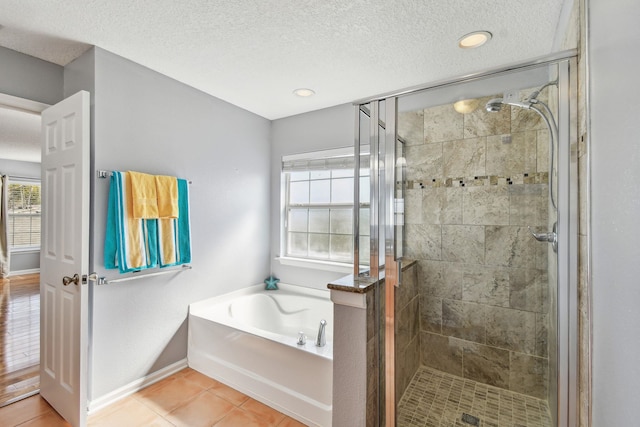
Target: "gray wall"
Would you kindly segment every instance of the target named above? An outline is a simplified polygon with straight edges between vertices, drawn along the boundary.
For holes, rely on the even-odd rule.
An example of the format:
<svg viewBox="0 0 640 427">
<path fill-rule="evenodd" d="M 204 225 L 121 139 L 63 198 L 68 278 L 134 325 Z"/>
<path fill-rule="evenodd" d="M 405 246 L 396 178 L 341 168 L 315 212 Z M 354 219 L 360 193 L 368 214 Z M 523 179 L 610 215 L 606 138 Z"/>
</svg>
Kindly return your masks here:
<svg viewBox="0 0 640 427">
<path fill-rule="evenodd" d="M 637 22 L 640 12 L 640 3 L 636 0 L 620 0 L 613 3 L 605 0 L 589 0 L 590 30 L 589 42 L 591 143 L 592 281 L 593 300 L 593 426 L 637 425 L 639 414 L 640 389 L 638 385 L 640 374 L 638 328 L 640 324 L 640 242 L 640 196 L 636 185 L 640 182 L 640 149 L 636 133 L 640 107 L 640 86 L 638 80 L 640 65 L 637 44 L 640 39 L 640 27 Z"/>
<path fill-rule="evenodd" d="M 40 179 L 41 173 L 40 163 L 29 162 L 4 159 L 0 159 L 0 173 L 12 176 L 26 177 Z M 23 271 L 31 271 L 39 269 L 40 263 L 40 250 L 35 251 L 21 252 L 14 252 L 10 254 L 10 274 L 18 274 Z"/>
<path fill-rule="evenodd" d="M 6 94 L 48 104 L 54 104 L 62 100 L 63 88 L 63 67 L 5 48 L 0 46 L 0 93 Z"/>
<path fill-rule="evenodd" d="M 63 67 L 2 47 L 0 47 L 0 93 L 49 104 L 53 104 L 62 100 L 63 84 Z M 40 165 L 27 162 L 19 162 L 0 159 L 0 172 L 12 175 L 40 177 Z M 39 268 L 39 251 L 26 253 L 12 254 L 10 268 L 11 272 L 30 270 Z"/>
<path fill-rule="evenodd" d="M 66 95 L 93 85 L 92 101 L 94 105 L 93 134 L 94 170 L 135 170 L 149 173 L 174 175 L 192 180 L 190 188 L 193 270 L 178 274 L 94 287 L 91 295 L 92 313 L 92 342 L 90 399 L 94 400 L 148 374 L 186 357 L 187 341 L 187 312 L 189 303 L 261 282 L 269 271 L 269 121 L 96 47 L 68 69 L 69 74 L 65 80 Z M 99 275 L 114 279 L 118 272 L 103 268 L 103 248 L 109 181 L 93 178 L 92 204 L 93 268 Z"/>
<path fill-rule="evenodd" d="M 333 148 L 352 147 L 354 142 L 354 107 L 348 104 L 338 106 L 276 120 L 272 122 L 271 131 L 272 148 L 271 153 L 271 268 L 274 275 L 280 278 L 282 282 L 323 289 L 330 282 L 346 274 L 284 265 L 274 258 L 280 255 L 280 235 L 281 203 L 280 193 L 281 185 L 281 161 L 283 156 Z"/>
</svg>

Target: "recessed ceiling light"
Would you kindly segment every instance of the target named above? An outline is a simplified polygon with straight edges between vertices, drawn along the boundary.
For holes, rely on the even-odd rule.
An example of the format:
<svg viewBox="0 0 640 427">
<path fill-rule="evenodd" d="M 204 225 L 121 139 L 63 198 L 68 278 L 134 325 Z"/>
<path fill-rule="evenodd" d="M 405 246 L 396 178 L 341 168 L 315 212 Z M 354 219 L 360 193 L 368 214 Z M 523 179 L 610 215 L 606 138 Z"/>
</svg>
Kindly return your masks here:
<svg viewBox="0 0 640 427">
<path fill-rule="evenodd" d="M 311 89 L 305 88 L 299 88 L 293 91 L 293 92 L 296 96 L 305 97 L 309 97 L 314 95 L 315 93 L 316 92 Z"/>
<path fill-rule="evenodd" d="M 477 31 L 470 33 L 463 36 L 458 40 L 458 47 L 465 49 L 476 48 L 483 45 L 492 38 L 492 34 L 487 31 Z"/>
</svg>

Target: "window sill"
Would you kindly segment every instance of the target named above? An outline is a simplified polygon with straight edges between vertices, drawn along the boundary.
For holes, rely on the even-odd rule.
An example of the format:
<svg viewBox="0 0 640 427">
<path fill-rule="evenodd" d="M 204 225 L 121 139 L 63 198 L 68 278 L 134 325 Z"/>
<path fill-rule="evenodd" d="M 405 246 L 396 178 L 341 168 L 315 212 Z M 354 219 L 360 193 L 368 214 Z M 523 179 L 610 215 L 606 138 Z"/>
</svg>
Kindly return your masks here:
<svg viewBox="0 0 640 427">
<path fill-rule="evenodd" d="M 28 248 L 10 248 L 9 251 L 10 254 L 14 254 L 33 253 L 39 253 L 41 249 L 40 247 L 30 247 Z"/>
<path fill-rule="evenodd" d="M 338 273 L 351 274 L 353 273 L 353 264 L 341 263 L 326 261 L 299 258 L 285 257 L 276 257 L 275 259 L 281 263 L 279 264 L 319 270 L 330 271 Z"/>
</svg>

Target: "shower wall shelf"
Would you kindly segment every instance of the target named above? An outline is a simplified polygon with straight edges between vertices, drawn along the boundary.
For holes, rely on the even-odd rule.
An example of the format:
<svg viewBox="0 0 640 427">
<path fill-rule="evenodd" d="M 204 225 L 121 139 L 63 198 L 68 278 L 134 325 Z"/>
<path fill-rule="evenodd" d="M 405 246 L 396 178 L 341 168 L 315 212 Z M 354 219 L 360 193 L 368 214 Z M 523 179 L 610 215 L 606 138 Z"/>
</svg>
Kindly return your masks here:
<svg viewBox="0 0 640 427">
<path fill-rule="evenodd" d="M 105 277 L 98 277 L 96 281 L 97 285 L 104 285 L 111 284 L 144 278 L 158 276 L 162 275 L 175 273 L 179 273 L 183 271 L 192 269 L 191 265 L 184 264 L 176 268 L 172 268 L 152 273 L 141 274 L 135 273 L 129 276 L 120 278 L 108 279 Z"/>
</svg>

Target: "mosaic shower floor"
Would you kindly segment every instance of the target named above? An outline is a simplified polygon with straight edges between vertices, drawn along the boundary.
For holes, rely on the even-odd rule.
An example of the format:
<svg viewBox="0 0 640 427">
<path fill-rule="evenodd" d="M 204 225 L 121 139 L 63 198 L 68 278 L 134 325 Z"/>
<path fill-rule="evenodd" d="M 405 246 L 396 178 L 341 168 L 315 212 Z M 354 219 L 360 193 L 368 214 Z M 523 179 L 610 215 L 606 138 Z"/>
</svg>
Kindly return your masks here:
<svg viewBox="0 0 640 427">
<path fill-rule="evenodd" d="M 402 397 L 398 406 L 397 423 L 398 427 L 468 427 L 472 426 L 487 427 L 552 427 L 547 402 L 531 397 L 465 379 L 426 367 L 420 367 Z"/>
</svg>

